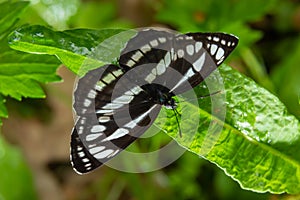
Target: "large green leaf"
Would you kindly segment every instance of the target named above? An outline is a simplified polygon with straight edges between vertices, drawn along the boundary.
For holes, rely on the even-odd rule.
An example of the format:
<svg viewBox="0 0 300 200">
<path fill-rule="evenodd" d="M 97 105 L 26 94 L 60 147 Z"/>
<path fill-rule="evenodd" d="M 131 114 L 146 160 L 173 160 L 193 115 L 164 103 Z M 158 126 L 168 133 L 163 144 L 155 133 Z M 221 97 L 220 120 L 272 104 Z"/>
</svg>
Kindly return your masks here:
<svg viewBox="0 0 300 200">
<path fill-rule="evenodd" d="M 33 200 L 37 199 L 32 178 L 29 170 L 20 152 L 17 148 L 10 146 L 4 141 L 2 137 L 0 137 L 0 199 L 6 200 L 27 199 Z"/>
<path fill-rule="evenodd" d="M 161 122 L 166 123 L 164 129 L 168 129 L 167 133 L 172 137 L 182 146 L 188 150 L 216 164 L 235 180 L 240 183 L 241 187 L 258 192 L 264 192 L 281 193 L 286 192 L 295 194 L 300 192 L 300 125 L 298 120 L 293 116 L 288 113 L 284 105 L 272 94 L 249 79 L 224 64 L 219 68 L 218 73 L 223 77 L 224 89 L 222 92 L 224 99 L 223 105 L 218 105 L 218 108 L 226 109 L 225 122 L 218 116 L 211 114 L 211 103 L 209 98 L 199 100 L 200 108 L 186 101 L 182 107 L 182 114 L 189 116 L 181 121 L 181 129 L 185 129 L 182 137 L 179 137 L 177 130 L 178 125 L 174 117 L 170 120 L 172 113 L 171 111 L 166 122 L 164 114 L 156 123 L 160 126 L 162 126 Z M 203 88 L 206 88 L 204 82 L 195 89 L 196 93 L 205 94 L 210 92 Z M 194 129 L 191 121 L 199 119 L 199 126 L 194 133 L 188 130 Z M 217 72 L 215 72 L 205 80 L 212 83 L 216 82 Z M 216 94 L 214 98 L 222 99 L 222 94 Z"/>
<path fill-rule="evenodd" d="M 56 55 L 69 69 L 78 74 L 85 73 L 86 71 L 85 67 L 87 66 L 89 70 L 113 61 L 117 61 L 117 57 L 119 56 L 119 50 L 123 47 L 125 42 L 136 32 L 132 31 L 126 31 L 119 29 L 105 29 L 101 30 L 79 29 L 63 31 L 54 31 L 48 28 L 37 25 L 35 26 L 28 26 L 19 28 L 12 33 L 9 38 L 10 47 L 11 47 L 17 50 L 33 53 L 41 54 Z M 110 38 L 108 42 L 103 40 Z M 119 37 L 112 37 L 116 35 L 117 33 Z M 122 37 L 122 40 L 118 39 Z"/>
<path fill-rule="evenodd" d="M 39 83 L 46 83 L 61 80 L 56 74 L 56 70 L 59 65 L 59 61 L 55 57 L 47 55 L 34 55 L 16 51 L 9 48 L 7 41 L 7 36 L 14 28 L 18 20 L 18 18 L 24 11 L 29 4 L 29 2 L 12 2 L 8 1 L 0 4 L 1 13 L 0 16 L 0 90 L 1 97 L 0 102 L 0 117 L 8 117 L 7 112 L 4 104 L 6 96 L 9 96 L 19 100 L 23 97 L 40 98 L 46 97 Z M 0 119 L 0 124 L 2 123 Z"/>
<path fill-rule="evenodd" d="M 216 164 L 230 176 L 239 182 L 242 187 L 258 192 L 289 193 L 299 193 L 300 189 L 299 138 L 299 121 L 293 116 L 287 113 L 286 109 L 280 101 L 266 90 L 258 86 L 255 82 L 250 80 L 225 65 L 210 76 L 205 82 L 195 89 L 196 95 L 203 95 L 220 90 L 221 92 L 212 96 L 213 102 L 208 98 L 203 98 L 198 102 L 201 106 L 187 102 L 183 102 L 179 109 L 182 115 L 180 126 L 184 136 L 179 137 L 177 131 L 178 125 L 173 112 L 169 113 L 167 118 L 162 114 L 155 123 L 163 127 L 180 145 L 192 152 L 203 157 Z M 73 30 L 62 32 L 55 32 L 43 27 L 32 26 L 19 29 L 10 35 L 10 43 L 12 47 L 22 51 L 56 55 L 73 71 L 78 71 L 85 59 L 92 60 L 92 65 L 86 67 L 94 68 L 96 63 L 114 62 L 123 46 L 133 33 L 121 35 L 113 36 L 122 32 L 118 30 Z M 102 42 L 109 37 L 113 37 L 104 46 Z M 97 47 L 101 43 L 100 47 L 97 51 L 93 49 L 93 44 Z M 37 29 L 41 30 L 41 38 L 37 34 Z M 70 42 L 59 43 L 59 39 Z M 209 92 L 206 88 L 210 88 Z"/>
</svg>

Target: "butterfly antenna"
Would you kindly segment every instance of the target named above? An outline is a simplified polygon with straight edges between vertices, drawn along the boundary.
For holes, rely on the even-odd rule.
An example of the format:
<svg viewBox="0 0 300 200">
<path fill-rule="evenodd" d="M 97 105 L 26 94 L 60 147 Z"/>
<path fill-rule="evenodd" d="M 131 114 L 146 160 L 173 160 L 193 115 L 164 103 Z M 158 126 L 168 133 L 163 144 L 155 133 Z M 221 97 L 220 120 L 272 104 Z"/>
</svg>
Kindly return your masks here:
<svg viewBox="0 0 300 200">
<path fill-rule="evenodd" d="M 179 136 L 182 137 L 182 134 L 180 124 L 177 116 L 179 116 L 179 114 L 177 110 L 175 110 L 177 109 L 173 107 L 172 109 L 174 113 L 176 120 L 176 121 L 178 125 L 179 132 Z"/>
</svg>

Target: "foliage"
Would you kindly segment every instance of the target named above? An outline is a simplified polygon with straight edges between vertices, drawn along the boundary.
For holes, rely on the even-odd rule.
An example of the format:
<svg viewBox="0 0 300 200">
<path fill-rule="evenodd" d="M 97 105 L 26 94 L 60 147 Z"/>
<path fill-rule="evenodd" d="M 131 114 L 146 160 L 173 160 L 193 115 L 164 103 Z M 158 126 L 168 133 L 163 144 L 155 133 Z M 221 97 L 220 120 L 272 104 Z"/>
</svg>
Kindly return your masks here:
<svg viewBox="0 0 300 200">
<path fill-rule="evenodd" d="M 12 147 L 3 140 L 3 137 L 0 136 L 0 178 L 1 176 L 0 185 L 0 199 L 10 200 L 19 199 L 28 199 L 32 200 L 37 199 L 36 196 L 32 178 L 31 174 L 27 165 L 25 162 L 23 157 L 18 148 Z"/>
<path fill-rule="evenodd" d="M 56 74 L 56 70 L 59 64 L 59 62 L 53 57 L 46 55 L 35 55 L 22 53 L 9 48 L 7 42 L 7 35 L 14 29 L 18 19 L 18 17 L 29 4 L 26 2 L 19 2 L 15 3 L 5 2 L 0 5 L 2 11 L 1 15 L 0 46 L 1 44 L 0 57 L 1 57 L 0 64 L 0 75 L 1 73 L 0 82 L 0 117 L 7 117 L 8 115 L 4 103 L 7 95 L 20 101 L 22 97 L 43 98 L 46 96 L 38 83 L 47 83 L 61 80 Z M 1 119 L 0 120 L 0 124 L 2 124 Z"/>
</svg>

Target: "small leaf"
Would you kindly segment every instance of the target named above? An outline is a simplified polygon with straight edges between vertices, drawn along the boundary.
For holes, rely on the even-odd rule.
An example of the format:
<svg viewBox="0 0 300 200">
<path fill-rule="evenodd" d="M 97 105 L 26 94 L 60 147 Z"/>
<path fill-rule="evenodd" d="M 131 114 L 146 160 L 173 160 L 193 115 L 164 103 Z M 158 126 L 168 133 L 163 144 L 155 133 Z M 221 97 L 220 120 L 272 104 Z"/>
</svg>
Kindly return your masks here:
<svg viewBox="0 0 300 200">
<path fill-rule="evenodd" d="M 9 38 L 10 47 L 22 51 L 31 53 L 55 55 L 71 70 L 77 74 L 86 72 L 85 65 L 90 70 L 103 65 L 107 63 L 111 63 L 112 61 L 116 61 L 120 54 L 120 50 L 128 40 L 130 38 L 137 32 L 133 31 L 126 31 L 119 29 L 107 29 L 99 30 L 79 29 L 63 31 L 54 31 L 46 27 L 35 25 L 37 26 L 30 26 L 22 27 L 12 33 Z"/>
<path fill-rule="evenodd" d="M 39 84 L 40 83 L 45 83 L 59 81 L 60 79 L 56 74 L 56 70 L 58 66 L 58 61 L 54 57 L 50 57 L 45 55 L 41 55 L 37 56 L 28 54 L 21 53 L 14 51 L 7 51 L 0 54 L 1 58 L 0 63 L 0 93 L 6 96 L 10 96 L 16 99 L 21 100 L 22 97 L 40 98 L 44 98 L 45 94 Z"/>
<path fill-rule="evenodd" d="M 165 126 L 167 133 L 172 137 L 182 146 L 188 150 L 216 164 L 241 185 L 242 188 L 258 192 L 264 192 L 281 193 L 285 192 L 295 194 L 300 192 L 300 125 L 298 120 L 293 116 L 289 114 L 283 104 L 272 94 L 259 86 L 253 81 L 245 77 L 229 67 L 223 65 L 218 69 L 224 81 L 224 102 L 221 101 L 215 109 L 215 114 L 211 114 L 211 103 L 209 98 L 199 100 L 200 108 L 190 103 L 183 103 L 182 114 L 189 117 L 182 119 L 181 127 L 183 134 L 182 138 L 178 137 L 176 120 L 174 118 L 166 122 Z M 195 90 L 197 94 L 209 94 L 203 82 Z M 217 72 L 215 72 L 204 81 L 207 82 L 216 82 L 221 80 L 216 77 Z M 222 107 L 226 110 L 224 117 L 225 123 L 220 115 Z M 195 121 L 199 120 L 199 126 L 194 133 L 189 130 L 195 130 Z M 222 94 L 214 94 L 211 98 L 219 98 L 214 96 L 218 95 L 222 97 Z M 160 119 L 156 123 L 160 124 L 165 119 Z"/>
</svg>

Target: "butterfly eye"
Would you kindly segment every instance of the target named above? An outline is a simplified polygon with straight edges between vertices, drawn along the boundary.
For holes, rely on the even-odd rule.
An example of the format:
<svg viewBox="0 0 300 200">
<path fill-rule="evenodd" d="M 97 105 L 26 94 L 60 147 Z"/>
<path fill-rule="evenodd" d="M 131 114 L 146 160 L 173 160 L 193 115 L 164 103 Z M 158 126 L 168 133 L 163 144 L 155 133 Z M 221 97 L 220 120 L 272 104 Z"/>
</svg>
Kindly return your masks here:
<svg viewBox="0 0 300 200">
<path fill-rule="evenodd" d="M 164 103 L 165 99 L 162 97 L 159 98 L 160 103 Z"/>
</svg>

